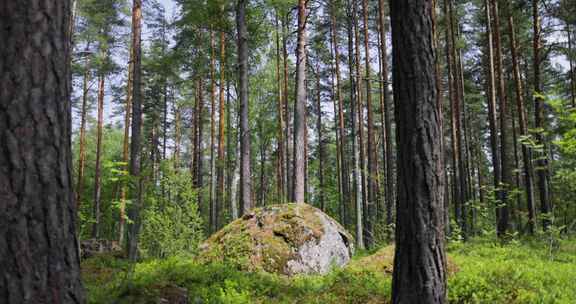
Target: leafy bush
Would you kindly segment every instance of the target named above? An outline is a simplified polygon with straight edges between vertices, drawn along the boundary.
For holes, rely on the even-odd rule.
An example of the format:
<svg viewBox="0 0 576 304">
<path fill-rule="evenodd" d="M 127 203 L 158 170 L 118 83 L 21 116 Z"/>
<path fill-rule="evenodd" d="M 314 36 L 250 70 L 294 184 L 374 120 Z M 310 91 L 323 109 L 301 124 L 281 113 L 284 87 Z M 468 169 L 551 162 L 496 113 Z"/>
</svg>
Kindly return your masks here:
<svg viewBox="0 0 576 304">
<path fill-rule="evenodd" d="M 144 218 L 140 246 L 143 256 L 148 257 L 163 258 L 176 255 L 191 255 L 195 252 L 199 243 L 203 238 L 202 221 L 199 213 L 196 198 L 196 193 L 192 186 L 192 179 L 189 171 L 175 170 L 171 162 L 162 163 L 160 185 L 152 188 L 146 198 L 146 206 L 143 214 Z"/>
</svg>

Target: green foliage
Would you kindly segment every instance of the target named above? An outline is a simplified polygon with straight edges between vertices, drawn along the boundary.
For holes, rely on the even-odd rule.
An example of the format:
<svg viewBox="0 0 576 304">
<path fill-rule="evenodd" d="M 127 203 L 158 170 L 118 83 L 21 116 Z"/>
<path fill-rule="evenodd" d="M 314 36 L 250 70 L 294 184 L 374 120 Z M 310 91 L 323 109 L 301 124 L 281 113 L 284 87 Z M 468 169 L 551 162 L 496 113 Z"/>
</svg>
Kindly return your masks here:
<svg viewBox="0 0 576 304">
<path fill-rule="evenodd" d="M 545 244 L 537 243 L 522 245 L 518 243 L 512 243 L 505 246 L 498 245 L 498 240 L 473 243 L 455 244 L 449 248 L 449 253 L 460 268 L 459 272 L 448 280 L 449 290 L 449 302 L 454 303 L 572 303 L 576 296 L 576 288 L 573 283 L 576 278 L 576 267 L 574 263 L 576 259 L 576 251 L 572 241 L 566 240 L 559 244 L 558 254 L 554 260 L 550 260 Z"/>
<path fill-rule="evenodd" d="M 258 272 L 242 272 L 225 264 L 216 263 L 204 265 L 196 263 L 194 258 L 174 257 L 163 260 L 153 260 L 137 264 L 131 280 L 127 282 L 125 264 L 117 260 L 107 261 L 100 258 L 84 261 L 83 268 L 96 266 L 104 269 L 96 273 L 106 273 L 106 282 L 84 278 L 89 292 L 89 303 L 156 303 L 161 292 L 171 286 L 179 286 L 187 289 L 190 303 L 389 303 L 391 288 L 391 258 L 394 250 L 384 249 L 371 256 L 355 258 L 348 267 L 334 271 L 324 276 L 298 276 L 293 278 Z M 514 242 L 501 246 L 498 240 L 484 238 L 465 243 L 452 243 L 448 248 L 450 259 L 450 274 L 448 280 L 448 295 L 450 303 L 572 303 L 576 296 L 576 244 L 573 240 L 560 240 L 557 254 L 551 260 L 542 241 L 528 240 L 523 243 Z"/>
<path fill-rule="evenodd" d="M 143 224 L 140 247 L 144 256 L 160 258 L 178 255 L 189 255 L 195 252 L 200 241 L 203 237 L 202 228 L 202 221 L 199 214 L 196 198 L 196 192 L 192 187 L 192 179 L 190 173 L 186 170 L 175 170 L 172 162 L 168 161 L 162 163 L 160 172 L 161 176 L 159 187 L 150 187 L 145 199 L 145 208 L 142 215 L 144 219 Z"/>
<path fill-rule="evenodd" d="M 130 284 L 124 281 L 124 275 L 117 275 L 116 280 L 106 284 L 107 292 L 89 293 L 89 303 L 156 303 L 159 296 L 164 288 L 175 285 L 185 287 L 188 291 L 190 303 L 346 303 L 386 303 L 391 289 L 391 278 L 383 273 L 365 272 L 355 272 L 344 270 L 335 271 L 325 276 L 303 276 L 292 278 L 264 273 L 254 273 L 242 272 L 223 264 L 215 264 L 203 265 L 195 263 L 192 259 L 181 258 L 172 258 L 162 261 L 156 260 L 138 264 Z M 90 285 L 89 290 L 94 291 Z"/>
<path fill-rule="evenodd" d="M 116 235 L 114 231 L 114 226 L 118 219 L 118 199 L 120 182 L 128 180 L 125 170 L 122 166 L 122 153 L 123 131 L 120 129 L 109 125 L 104 127 L 103 132 L 103 143 L 101 159 L 103 164 L 101 174 L 101 198 L 102 202 L 101 209 L 102 215 L 101 219 L 102 229 L 102 238 L 116 239 Z M 79 215 L 79 233 L 81 239 L 89 238 L 90 226 L 93 222 L 94 177 L 95 173 L 94 166 L 96 155 L 96 126 L 92 125 L 87 131 L 86 142 L 86 153 L 82 201 L 78 203 L 80 204 Z M 73 146 L 74 164 L 78 164 L 79 146 L 78 144 L 79 138 L 75 136 Z"/>
</svg>

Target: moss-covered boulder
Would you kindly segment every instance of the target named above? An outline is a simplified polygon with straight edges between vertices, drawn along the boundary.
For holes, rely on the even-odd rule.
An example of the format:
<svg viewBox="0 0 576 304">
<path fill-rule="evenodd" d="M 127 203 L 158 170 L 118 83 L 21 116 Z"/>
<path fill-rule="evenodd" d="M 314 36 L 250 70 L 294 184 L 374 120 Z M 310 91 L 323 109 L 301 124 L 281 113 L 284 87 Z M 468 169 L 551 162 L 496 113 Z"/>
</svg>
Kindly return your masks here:
<svg viewBox="0 0 576 304">
<path fill-rule="evenodd" d="M 229 224 L 221 230 L 213 235 L 200 246 L 200 261 L 207 263 L 214 262 L 221 262 L 235 266 L 242 270 L 253 271 L 263 271 L 288 275 L 303 274 L 325 274 L 333 267 L 342 267 L 349 262 L 353 252 L 353 239 L 349 233 L 333 219 L 318 209 L 306 204 L 284 204 L 255 209 L 241 218 Z"/>
</svg>

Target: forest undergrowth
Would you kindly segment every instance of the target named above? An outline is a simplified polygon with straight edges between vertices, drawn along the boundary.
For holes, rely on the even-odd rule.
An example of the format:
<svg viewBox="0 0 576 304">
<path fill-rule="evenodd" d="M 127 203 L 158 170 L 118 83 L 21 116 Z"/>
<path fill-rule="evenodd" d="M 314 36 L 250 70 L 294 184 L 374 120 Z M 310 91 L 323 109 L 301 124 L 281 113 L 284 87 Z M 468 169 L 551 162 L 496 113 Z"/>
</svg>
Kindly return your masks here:
<svg viewBox="0 0 576 304">
<path fill-rule="evenodd" d="M 82 265 L 84 282 L 89 296 L 89 303 L 158 303 L 159 299 L 175 292 L 185 292 L 190 303 L 389 303 L 391 290 L 393 254 L 393 246 L 386 246 L 377 250 L 358 252 L 348 266 L 323 276 L 299 276 L 291 278 L 267 273 L 252 273 L 242 272 L 223 264 L 213 264 L 203 265 L 196 262 L 194 256 L 181 255 L 165 259 L 151 259 L 132 265 L 127 260 L 109 255 L 98 256 L 85 260 Z M 514 240 L 504 244 L 493 238 L 477 238 L 467 242 L 450 242 L 448 246 L 448 303 L 574 303 L 576 293 L 576 238 L 558 240 L 552 245 L 539 239 Z"/>
</svg>

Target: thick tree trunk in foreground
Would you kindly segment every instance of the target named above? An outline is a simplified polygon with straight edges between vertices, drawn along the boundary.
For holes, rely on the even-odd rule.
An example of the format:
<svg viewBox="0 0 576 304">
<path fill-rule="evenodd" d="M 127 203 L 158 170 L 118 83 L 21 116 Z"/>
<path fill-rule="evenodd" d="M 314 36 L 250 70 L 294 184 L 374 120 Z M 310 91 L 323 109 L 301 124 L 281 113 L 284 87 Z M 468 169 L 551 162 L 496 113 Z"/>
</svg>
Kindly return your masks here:
<svg viewBox="0 0 576 304">
<path fill-rule="evenodd" d="M 444 249 L 443 196 L 443 167 L 440 136 L 440 119 L 436 103 L 435 64 L 432 36 L 432 1 L 420 0 L 392 0 L 391 5 L 393 56 L 394 97 L 396 108 L 396 118 L 398 129 L 398 194 L 396 244 L 392 289 L 392 303 L 446 303 L 446 265 Z"/>
<path fill-rule="evenodd" d="M 294 176 L 292 194 L 292 201 L 298 203 L 304 203 L 305 199 L 305 171 L 306 119 L 306 102 L 307 98 L 306 93 L 306 21 L 307 12 L 306 5 L 306 0 L 299 0 L 298 9 L 298 36 L 296 60 L 296 95 L 294 109 L 294 136 L 293 149 L 294 153 L 293 166 L 293 172 Z"/>
<path fill-rule="evenodd" d="M 251 179 L 250 156 L 250 133 L 248 120 L 249 116 L 248 84 L 248 32 L 246 22 L 246 10 L 247 0 L 238 0 L 237 7 L 237 12 L 238 46 L 239 85 L 240 113 L 240 134 L 241 156 L 241 168 L 240 185 L 241 189 L 240 200 L 240 207 L 242 214 L 246 213 L 253 208 L 253 204 L 251 196 Z"/>
<path fill-rule="evenodd" d="M 136 185 L 133 202 L 128 211 L 128 216 L 131 221 L 128 226 L 127 251 L 129 259 L 133 261 L 138 258 L 138 239 L 141 222 L 140 215 L 140 211 L 142 204 L 142 181 L 140 176 L 141 168 L 141 139 L 142 117 L 141 82 L 141 32 L 142 4 L 141 0 L 134 0 L 132 11 L 132 33 L 133 63 L 132 104 L 131 144 L 130 153 L 129 174 L 134 180 Z"/>
<path fill-rule="evenodd" d="M 80 266 L 76 235 L 76 211 L 72 182 L 71 122 L 69 50 L 69 23 L 70 1 L 43 0 L 39 1 L 9 1 L 1 3 L 0 16 L 0 72 L 0 205 L 0 303 L 18 304 L 23 303 L 84 303 L 84 297 L 80 274 Z"/>
</svg>

